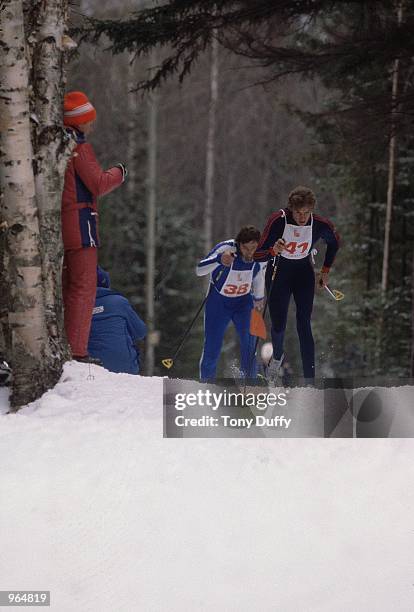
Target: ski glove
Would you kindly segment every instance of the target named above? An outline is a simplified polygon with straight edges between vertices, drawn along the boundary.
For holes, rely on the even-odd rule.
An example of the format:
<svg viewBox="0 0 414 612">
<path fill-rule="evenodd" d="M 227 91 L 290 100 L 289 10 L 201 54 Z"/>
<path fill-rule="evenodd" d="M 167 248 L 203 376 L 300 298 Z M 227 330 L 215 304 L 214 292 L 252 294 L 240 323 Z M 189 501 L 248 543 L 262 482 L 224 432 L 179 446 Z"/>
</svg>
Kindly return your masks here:
<svg viewBox="0 0 414 612">
<path fill-rule="evenodd" d="M 123 178 L 123 182 L 124 182 L 128 174 L 128 171 L 126 165 L 122 163 L 117 163 L 115 167 L 118 167 L 122 172 Z"/>
</svg>

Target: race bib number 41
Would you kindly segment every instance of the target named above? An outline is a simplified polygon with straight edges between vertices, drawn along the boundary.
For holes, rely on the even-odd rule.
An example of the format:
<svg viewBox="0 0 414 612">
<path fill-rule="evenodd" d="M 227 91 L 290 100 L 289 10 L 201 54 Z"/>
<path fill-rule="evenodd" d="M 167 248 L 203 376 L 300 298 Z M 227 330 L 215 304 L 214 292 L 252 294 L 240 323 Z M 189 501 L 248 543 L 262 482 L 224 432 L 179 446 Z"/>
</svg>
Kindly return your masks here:
<svg viewBox="0 0 414 612">
<path fill-rule="evenodd" d="M 307 256 L 310 250 L 312 243 L 312 222 L 311 225 L 302 226 L 298 226 L 290 224 L 286 224 L 283 236 L 285 243 L 284 249 L 281 253 L 283 257 L 290 259 L 301 259 Z"/>
<path fill-rule="evenodd" d="M 303 254 L 308 252 L 309 247 L 309 243 L 307 242 L 302 242 L 300 243 L 292 241 L 285 245 L 284 250 L 288 252 L 293 255 L 297 253 Z"/>
</svg>

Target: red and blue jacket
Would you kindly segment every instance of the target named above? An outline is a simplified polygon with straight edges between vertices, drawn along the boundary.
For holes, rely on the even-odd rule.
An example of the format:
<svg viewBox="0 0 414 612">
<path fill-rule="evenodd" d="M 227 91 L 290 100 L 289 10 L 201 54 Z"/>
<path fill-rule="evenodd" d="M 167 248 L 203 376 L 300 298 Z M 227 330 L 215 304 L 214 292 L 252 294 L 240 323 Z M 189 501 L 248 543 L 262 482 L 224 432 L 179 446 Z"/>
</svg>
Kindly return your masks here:
<svg viewBox="0 0 414 612">
<path fill-rule="evenodd" d="M 97 197 L 110 193 L 123 182 L 123 174 L 121 168 L 113 167 L 106 171 L 103 170 L 96 159 L 92 146 L 85 141 L 85 136 L 75 129 L 71 129 L 77 140 L 77 144 L 68 163 L 65 174 L 61 214 L 63 243 L 65 250 L 78 249 L 88 247 L 99 247 Z"/>
</svg>

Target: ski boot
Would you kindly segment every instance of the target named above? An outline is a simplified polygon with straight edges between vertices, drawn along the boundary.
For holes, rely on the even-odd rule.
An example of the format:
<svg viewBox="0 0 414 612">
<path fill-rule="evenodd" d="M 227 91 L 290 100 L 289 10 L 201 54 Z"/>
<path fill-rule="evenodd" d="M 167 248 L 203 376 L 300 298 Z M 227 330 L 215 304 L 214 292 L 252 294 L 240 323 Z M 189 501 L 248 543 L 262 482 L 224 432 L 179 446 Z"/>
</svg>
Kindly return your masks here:
<svg viewBox="0 0 414 612">
<path fill-rule="evenodd" d="M 282 366 L 284 359 L 284 353 L 279 359 L 274 359 L 272 355 L 266 367 L 265 374 L 269 384 L 276 385 L 278 382 L 281 383 Z"/>
<path fill-rule="evenodd" d="M 95 365 L 103 366 L 103 364 L 102 360 L 96 357 L 92 357 L 91 355 L 86 355 L 84 356 L 73 356 L 73 360 L 83 363 Z"/>
</svg>

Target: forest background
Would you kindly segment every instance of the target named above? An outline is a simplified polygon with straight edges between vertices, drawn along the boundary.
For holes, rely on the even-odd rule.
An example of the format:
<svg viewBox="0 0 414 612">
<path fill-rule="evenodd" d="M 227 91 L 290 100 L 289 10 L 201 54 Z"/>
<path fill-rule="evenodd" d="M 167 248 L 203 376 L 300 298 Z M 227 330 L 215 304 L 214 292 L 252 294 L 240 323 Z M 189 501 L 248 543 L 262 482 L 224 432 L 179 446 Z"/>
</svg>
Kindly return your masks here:
<svg viewBox="0 0 414 612">
<path fill-rule="evenodd" d="M 63 90 L 84 89 L 98 110 L 98 122 L 91 140 L 104 167 L 123 161 L 129 168 L 128 182 L 101 202 L 101 264 L 110 271 L 113 287 L 126 295 L 149 326 L 142 371 L 148 375 L 166 375 L 160 360 L 170 357 L 206 293 L 207 283 L 195 275 L 195 264 L 216 242 L 233 237 L 246 222 L 263 229 L 270 214 L 285 205 L 289 191 L 300 183 L 312 187 L 318 196 L 318 212 L 334 221 L 343 241 L 331 274 L 330 284 L 345 293 L 345 300 L 335 303 L 326 292 L 318 292 L 313 316 L 319 377 L 372 376 L 404 378 L 414 374 L 413 257 L 413 187 L 414 45 L 413 41 L 414 5 L 400 0 L 338 2 L 333 0 L 273 2 L 269 0 L 173 0 L 169 2 L 89 0 L 0 0 L 0 353 L 14 369 L 11 405 L 16 408 L 39 396 L 59 379 L 63 362 L 70 357 L 63 330 L 60 276 L 62 251 L 59 214 L 64 170 L 73 145 L 62 127 Z M 200 317 L 169 375 L 196 379 L 203 338 L 203 321 Z M 238 343 L 233 330 L 229 329 L 222 356 L 220 374 L 227 376 L 238 359 Z M 292 307 L 286 342 L 288 360 L 295 374 L 301 371 Z M 323 263 L 324 246 L 317 255 L 317 268 Z"/>
<path fill-rule="evenodd" d="M 211 245 L 234 236 L 242 224 L 253 224 L 263 231 L 268 215 L 286 205 L 288 192 L 300 183 L 311 187 L 317 195 L 317 212 L 333 220 L 341 236 L 341 247 L 331 273 L 331 284 L 345 293 L 345 300 L 335 304 L 325 292 L 317 292 L 313 318 L 319 376 L 410 376 L 412 367 L 411 318 L 413 260 L 413 165 L 412 135 L 399 132 L 391 236 L 389 284 L 385 295 L 381 288 L 387 192 L 389 186 L 390 118 L 363 104 L 371 78 L 378 88 L 378 66 L 356 75 L 351 83 L 334 74 L 308 80 L 297 74 L 272 83 L 268 70 L 219 46 L 215 59 L 210 48 L 193 67 L 181 85 L 173 76 L 151 95 L 131 91 L 161 62 L 155 55 L 133 61 L 132 52 L 110 56 L 108 40 L 102 37 L 98 45 L 83 43 L 68 69 L 68 89 L 82 89 L 90 96 L 98 111 L 97 128 L 91 140 L 103 165 L 125 160 L 131 173 L 126 187 L 105 198 L 101 205 L 101 264 L 110 271 L 113 286 L 125 294 L 145 320 L 146 316 L 146 227 L 147 221 L 149 128 L 152 104 L 156 103 L 156 254 L 153 329 L 160 334 L 153 361 L 144 370 L 148 374 L 166 375 L 160 360 L 170 356 L 204 296 L 206 286 L 195 274 L 196 261 L 206 254 L 206 190 L 213 190 Z M 173 376 L 197 378 L 203 337 L 201 316 L 174 367 Z M 137 2 L 81 0 L 78 13 L 101 19 L 126 20 L 128 10 L 136 10 Z M 293 308 L 291 308 L 286 341 L 287 356 L 294 372 L 301 371 Z M 238 342 L 233 330 L 228 330 L 219 371 L 228 376 L 238 357 Z M 212 187 L 206 184 L 212 111 L 214 115 Z M 392 99 L 392 75 L 383 65 L 382 94 Z M 412 65 L 401 77 L 405 88 L 412 84 Z M 367 114 L 379 113 L 367 131 Z M 320 242 L 317 266 L 323 262 L 324 247 Z M 357 102 L 357 110 L 345 111 Z M 362 16 L 355 13 L 355 25 Z"/>
</svg>

